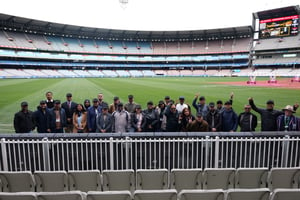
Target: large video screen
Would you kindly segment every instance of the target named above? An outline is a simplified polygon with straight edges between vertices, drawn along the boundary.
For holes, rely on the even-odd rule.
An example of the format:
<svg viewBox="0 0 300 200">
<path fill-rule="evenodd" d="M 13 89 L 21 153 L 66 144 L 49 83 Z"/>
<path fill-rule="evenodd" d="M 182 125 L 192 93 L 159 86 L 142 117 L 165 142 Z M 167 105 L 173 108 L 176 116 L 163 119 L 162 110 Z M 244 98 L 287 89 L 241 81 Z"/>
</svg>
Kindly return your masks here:
<svg viewBox="0 0 300 200">
<path fill-rule="evenodd" d="M 282 37 L 287 36 L 293 36 L 298 34 L 299 16 L 300 15 L 295 15 L 291 16 L 288 16 L 284 17 L 276 18 L 261 20 L 259 22 L 259 32 L 260 38 Z"/>
</svg>

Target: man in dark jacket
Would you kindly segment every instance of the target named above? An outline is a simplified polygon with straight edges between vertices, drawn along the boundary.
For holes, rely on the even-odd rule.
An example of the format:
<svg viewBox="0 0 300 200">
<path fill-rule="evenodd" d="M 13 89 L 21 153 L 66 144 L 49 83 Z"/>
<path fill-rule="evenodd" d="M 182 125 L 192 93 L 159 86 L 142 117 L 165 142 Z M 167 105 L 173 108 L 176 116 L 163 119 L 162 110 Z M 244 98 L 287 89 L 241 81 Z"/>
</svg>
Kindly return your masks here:
<svg viewBox="0 0 300 200">
<path fill-rule="evenodd" d="M 159 119 L 159 115 L 157 111 L 155 109 L 152 101 L 148 101 L 150 102 L 147 102 L 147 109 L 144 110 L 143 113 L 145 117 L 146 121 L 145 126 L 145 132 L 155 132 L 158 128 Z"/>
<path fill-rule="evenodd" d="M 67 119 L 67 127 L 65 128 L 65 132 L 68 133 L 72 133 L 73 131 L 73 113 L 75 112 L 77 105 L 77 103 L 73 102 L 72 99 L 72 95 L 71 93 L 67 93 L 66 96 L 66 102 L 62 103 L 61 107 L 65 110 L 66 115 Z"/>
<path fill-rule="evenodd" d="M 208 132 L 209 128 L 208 130 L 208 124 L 203 118 L 201 114 L 202 113 L 197 113 L 196 118 L 195 120 L 187 125 L 187 131 L 192 132 Z"/>
<path fill-rule="evenodd" d="M 209 131 L 216 132 L 221 131 L 221 124 L 222 126 L 221 119 L 221 113 L 220 113 L 216 110 L 214 102 L 210 102 L 209 105 L 209 109 L 210 109 L 206 117 L 206 120 L 209 126 Z"/>
<path fill-rule="evenodd" d="M 60 100 L 56 100 L 54 104 L 54 106 L 50 111 L 51 119 L 51 123 L 50 128 L 51 126 L 51 132 L 54 133 L 64 133 L 64 128 L 65 128 L 67 124 L 67 120 L 65 111 L 62 107 L 61 109 L 61 104 Z"/>
<path fill-rule="evenodd" d="M 252 113 L 251 112 L 251 106 L 249 105 L 245 105 L 244 108 L 245 112 L 241 113 L 240 114 L 238 117 L 238 123 L 240 127 L 240 131 L 243 132 L 250 132 L 255 131 L 255 129 L 257 126 L 257 116 Z"/>
<path fill-rule="evenodd" d="M 219 100 L 215 103 L 217 103 L 216 108 L 216 110 L 220 113 L 222 113 L 225 109 L 225 107 L 223 105 L 223 101 L 221 100 Z M 231 92 L 229 100 L 231 102 L 231 106 L 233 104 L 233 100 L 234 94 L 235 93 Z"/>
<path fill-rule="evenodd" d="M 179 114 L 177 110 L 176 111 L 176 107 L 175 104 L 172 104 L 168 105 L 166 109 L 164 115 L 165 113 L 166 119 L 166 131 L 169 132 L 177 132 L 178 130 L 179 122 L 178 124 L 179 118 Z"/>
<path fill-rule="evenodd" d="M 34 130 L 35 126 L 35 123 L 32 111 L 28 110 L 28 103 L 26 102 L 22 102 L 21 105 L 21 110 L 14 115 L 14 128 L 16 133 L 29 133 Z"/>
<path fill-rule="evenodd" d="M 41 102 L 40 100 L 40 104 L 37 109 L 34 113 L 34 118 L 36 125 L 38 134 L 39 133 L 50 133 L 51 131 L 50 127 L 51 119 L 51 115 L 49 110 L 47 107 L 46 101 L 45 100 L 42 100 Z"/>
<path fill-rule="evenodd" d="M 237 130 L 238 124 L 238 118 L 237 114 L 233 111 L 232 107 L 232 103 L 230 101 L 226 101 L 228 102 L 225 102 L 225 110 L 221 113 L 222 127 L 222 131 L 227 132 L 235 132 Z"/>
<path fill-rule="evenodd" d="M 258 112 L 260 114 L 261 118 L 261 131 L 277 131 L 277 117 L 284 114 L 284 112 L 282 111 L 274 110 L 274 101 L 272 100 L 268 100 L 266 103 L 266 109 L 261 108 L 257 108 L 252 97 L 250 98 L 249 99 L 249 103 L 254 111 Z M 294 112 L 298 107 L 299 105 L 297 104 L 298 105 L 294 105 Z"/>
<path fill-rule="evenodd" d="M 97 116 L 96 121 L 97 128 L 97 132 L 102 133 L 108 133 L 112 132 L 112 116 L 109 112 L 108 114 L 108 105 L 104 104 L 102 108 L 102 113 Z"/>
<path fill-rule="evenodd" d="M 102 108 L 103 107 L 99 106 L 99 102 L 98 99 L 94 98 L 93 101 L 93 105 L 90 107 L 89 108 L 87 112 L 87 117 L 88 131 L 91 133 L 95 133 L 97 128 L 96 119 L 99 113 L 100 114 L 102 112 Z"/>
</svg>

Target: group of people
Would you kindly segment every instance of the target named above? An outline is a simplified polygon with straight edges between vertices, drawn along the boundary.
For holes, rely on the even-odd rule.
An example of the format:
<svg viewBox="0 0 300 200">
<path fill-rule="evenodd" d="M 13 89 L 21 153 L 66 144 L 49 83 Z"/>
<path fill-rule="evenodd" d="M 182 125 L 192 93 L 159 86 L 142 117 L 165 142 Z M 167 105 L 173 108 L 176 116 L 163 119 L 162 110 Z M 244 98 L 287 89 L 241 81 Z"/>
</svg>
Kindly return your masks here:
<svg viewBox="0 0 300 200">
<path fill-rule="evenodd" d="M 14 115 L 14 127 L 16 133 L 31 133 L 36 127 L 38 133 L 113 133 L 136 132 L 236 132 L 239 126 L 241 132 L 254 132 L 257 126 L 257 116 L 250 111 L 253 110 L 261 115 L 261 131 L 300 131 L 300 119 L 294 115 L 299 106 L 297 103 L 293 106 L 288 105 L 281 110 L 274 110 L 274 101 L 270 100 L 266 102 L 266 108 L 258 108 L 254 103 L 253 98 L 249 98 L 249 103 L 244 106 L 244 111 L 238 115 L 232 107 L 234 94 L 231 93 L 229 100 L 224 103 L 221 99 L 216 102 L 206 103 L 205 97 L 198 94 L 195 95 L 192 105 L 196 111 L 196 115 L 192 115 L 191 106 L 185 103 L 185 97 L 181 95 L 175 103 L 169 96 L 165 96 L 164 100 L 159 101 L 156 107 L 152 101 L 147 101 L 147 108 L 143 110 L 141 105 L 134 103 L 134 95 L 128 95 L 128 102 L 123 104 L 118 97 L 113 97 L 113 103 L 109 104 L 104 101 L 104 95 L 100 92 L 97 97 L 92 100 L 86 99 L 83 104 L 75 103 L 72 99 L 72 93 L 66 93 L 66 101 L 62 103 L 60 100 L 53 100 L 53 92 L 46 92 L 46 100 L 41 100 L 37 110 L 33 112 L 28 109 L 28 102 L 21 102 L 21 110 Z"/>
</svg>

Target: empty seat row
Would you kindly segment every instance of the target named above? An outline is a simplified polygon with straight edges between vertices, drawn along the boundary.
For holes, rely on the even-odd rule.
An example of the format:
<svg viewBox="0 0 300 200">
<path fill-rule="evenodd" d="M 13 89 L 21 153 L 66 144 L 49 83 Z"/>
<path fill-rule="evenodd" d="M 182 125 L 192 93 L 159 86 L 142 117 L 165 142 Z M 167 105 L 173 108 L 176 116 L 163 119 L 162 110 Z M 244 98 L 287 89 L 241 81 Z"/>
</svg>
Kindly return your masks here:
<svg viewBox="0 0 300 200">
<path fill-rule="evenodd" d="M 277 189 L 273 192 L 271 192 L 266 188 L 262 189 L 232 189 L 225 191 L 220 189 L 214 190 L 182 190 L 179 194 L 175 189 L 165 190 L 136 190 L 133 195 L 128 191 L 108 191 L 104 192 L 94 191 L 87 192 L 87 193 L 78 191 L 56 192 L 20 192 L 14 193 L 0 192 L 0 199 L 3 200 L 151 200 L 155 199 L 160 200 L 242 200 L 300 200 L 300 189 Z"/>
<path fill-rule="evenodd" d="M 170 172 L 166 169 L 137 170 L 136 172 L 133 170 L 104 170 L 101 174 L 99 170 L 83 171 L 37 171 L 32 174 L 30 171 L 16 172 L 0 172 L 0 187 L 2 192 L 43 192 L 70 191 L 78 190 L 83 192 L 94 191 L 114 191 L 127 190 L 132 193 L 136 190 L 150 190 L 173 189 L 178 191 L 189 189 L 198 189 L 202 190 L 211 189 L 221 189 L 226 190 L 232 188 L 241 188 L 245 189 L 262 188 L 269 188 L 271 191 L 277 188 L 299 188 L 300 184 L 300 168 L 272 168 L 270 171 L 266 168 L 241 168 L 237 169 L 231 168 L 207 168 L 203 170 L 199 169 L 174 169 Z"/>
<path fill-rule="evenodd" d="M 236 169 L 232 168 L 223 168 L 218 169 L 212 168 L 205 168 L 204 171 L 196 169 L 172 169 L 170 176 L 170 188 L 174 188 L 178 191 L 185 189 L 220 189 L 241 188 L 245 189 L 264 188 L 269 188 L 271 191 L 277 188 L 300 188 L 300 168 L 272 168 L 270 171 L 266 168 L 240 168 Z"/>
</svg>

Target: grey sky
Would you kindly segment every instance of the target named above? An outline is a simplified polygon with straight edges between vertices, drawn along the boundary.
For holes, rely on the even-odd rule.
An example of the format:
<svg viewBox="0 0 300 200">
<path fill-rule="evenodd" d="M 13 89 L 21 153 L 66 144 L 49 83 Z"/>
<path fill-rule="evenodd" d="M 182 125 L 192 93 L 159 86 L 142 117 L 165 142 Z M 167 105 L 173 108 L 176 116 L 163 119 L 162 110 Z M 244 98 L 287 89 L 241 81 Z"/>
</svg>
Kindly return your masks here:
<svg viewBox="0 0 300 200">
<path fill-rule="evenodd" d="M 194 30 L 218 28 L 252 25 L 252 13 L 263 10 L 300 4 L 299 0 L 250 0 L 246 1 L 242 0 L 210 0 L 206 1 L 200 0 L 128 0 L 126 7 L 122 6 L 118 0 L 54 0 L 48 1 L 44 0 L 6 0 L 1 2 L 0 11 L 2 13 L 14 15 L 59 23 L 93 27 L 117 29 L 138 30 Z"/>
</svg>

